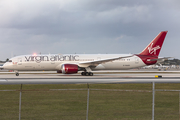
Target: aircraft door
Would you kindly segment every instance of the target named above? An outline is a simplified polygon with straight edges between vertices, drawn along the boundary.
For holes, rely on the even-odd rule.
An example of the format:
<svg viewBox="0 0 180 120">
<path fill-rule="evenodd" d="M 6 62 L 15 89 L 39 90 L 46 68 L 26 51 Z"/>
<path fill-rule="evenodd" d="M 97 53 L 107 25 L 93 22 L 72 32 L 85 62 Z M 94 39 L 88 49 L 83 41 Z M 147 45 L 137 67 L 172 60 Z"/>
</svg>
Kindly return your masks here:
<svg viewBox="0 0 180 120">
<path fill-rule="evenodd" d="M 22 58 L 18 58 L 18 65 L 22 65 Z"/>
<path fill-rule="evenodd" d="M 135 64 L 138 64 L 139 62 L 139 58 L 137 57 L 135 57 Z"/>
</svg>

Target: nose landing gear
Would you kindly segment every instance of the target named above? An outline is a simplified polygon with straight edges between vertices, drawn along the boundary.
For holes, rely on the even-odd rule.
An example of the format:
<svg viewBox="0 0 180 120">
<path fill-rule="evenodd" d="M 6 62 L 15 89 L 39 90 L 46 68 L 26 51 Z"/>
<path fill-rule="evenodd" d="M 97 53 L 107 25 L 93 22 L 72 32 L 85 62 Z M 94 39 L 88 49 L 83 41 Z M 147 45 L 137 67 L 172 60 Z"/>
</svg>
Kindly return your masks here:
<svg viewBox="0 0 180 120">
<path fill-rule="evenodd" d="M 18 76 L 19 76 L 19 72 L 17 71 L 15 71 L 15 75 Z"/>
<path fill-rule="evenodd" d="M 16 76 L 19 76 L 19 73 L 16 73 Z"/>
</svg>

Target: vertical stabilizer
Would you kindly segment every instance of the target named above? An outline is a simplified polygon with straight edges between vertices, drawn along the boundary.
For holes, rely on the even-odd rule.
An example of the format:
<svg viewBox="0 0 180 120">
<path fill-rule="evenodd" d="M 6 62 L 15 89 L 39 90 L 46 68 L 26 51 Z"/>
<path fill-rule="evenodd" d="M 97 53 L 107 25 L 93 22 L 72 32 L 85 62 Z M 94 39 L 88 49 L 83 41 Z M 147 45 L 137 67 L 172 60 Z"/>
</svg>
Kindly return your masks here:
<svg viewBox="0 0 180 120">
<path fill-rule="evenodd" d="M 143 55 L 154 56 L 158 57 L 163 44 L 165 38 L 168 31 L 163 31 L 159 33 L 151 42 L 139 55 Z"/>
</svg>

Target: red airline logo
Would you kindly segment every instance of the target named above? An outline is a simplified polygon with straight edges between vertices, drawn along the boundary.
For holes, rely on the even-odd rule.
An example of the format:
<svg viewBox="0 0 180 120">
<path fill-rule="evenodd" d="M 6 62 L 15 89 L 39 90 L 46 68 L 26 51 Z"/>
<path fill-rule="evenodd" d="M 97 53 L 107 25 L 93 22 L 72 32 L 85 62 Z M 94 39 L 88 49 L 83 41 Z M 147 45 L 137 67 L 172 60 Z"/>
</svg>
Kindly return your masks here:
<svg viewBox="0 0 180 120">
<path fill-rule="evenodd" d="M 153 47 L 153 42 L 149 48 L 148 46 L 149 53 L 152 54 L 154 53 L 156 56 L 156 51 L 161 48 L 160 47 L 159 45 L 153 48 L 152 45 Z"/>
</svg>

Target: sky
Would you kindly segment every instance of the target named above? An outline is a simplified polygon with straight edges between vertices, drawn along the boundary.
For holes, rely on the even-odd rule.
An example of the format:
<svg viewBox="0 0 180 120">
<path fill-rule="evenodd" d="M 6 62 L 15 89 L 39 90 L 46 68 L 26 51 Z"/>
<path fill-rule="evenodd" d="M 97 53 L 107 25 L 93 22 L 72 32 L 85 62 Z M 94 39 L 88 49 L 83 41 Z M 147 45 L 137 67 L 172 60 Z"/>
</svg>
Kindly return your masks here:
<svg viewBox="0 0 180 120">
<path fill-rule="evenodd" d="M 162 31 L 168 31 L 167 35 L 160 54 L 161 57 L 174 57 L 180 59 L 180 52 L 179 54 L 180 46 L 180 0 L 0 0 L 0 60 L 5 60 L 14 56 L 32 54 L 36 53 L 47 54 L 120 54 L 139 53 Z"/>
</svg>

